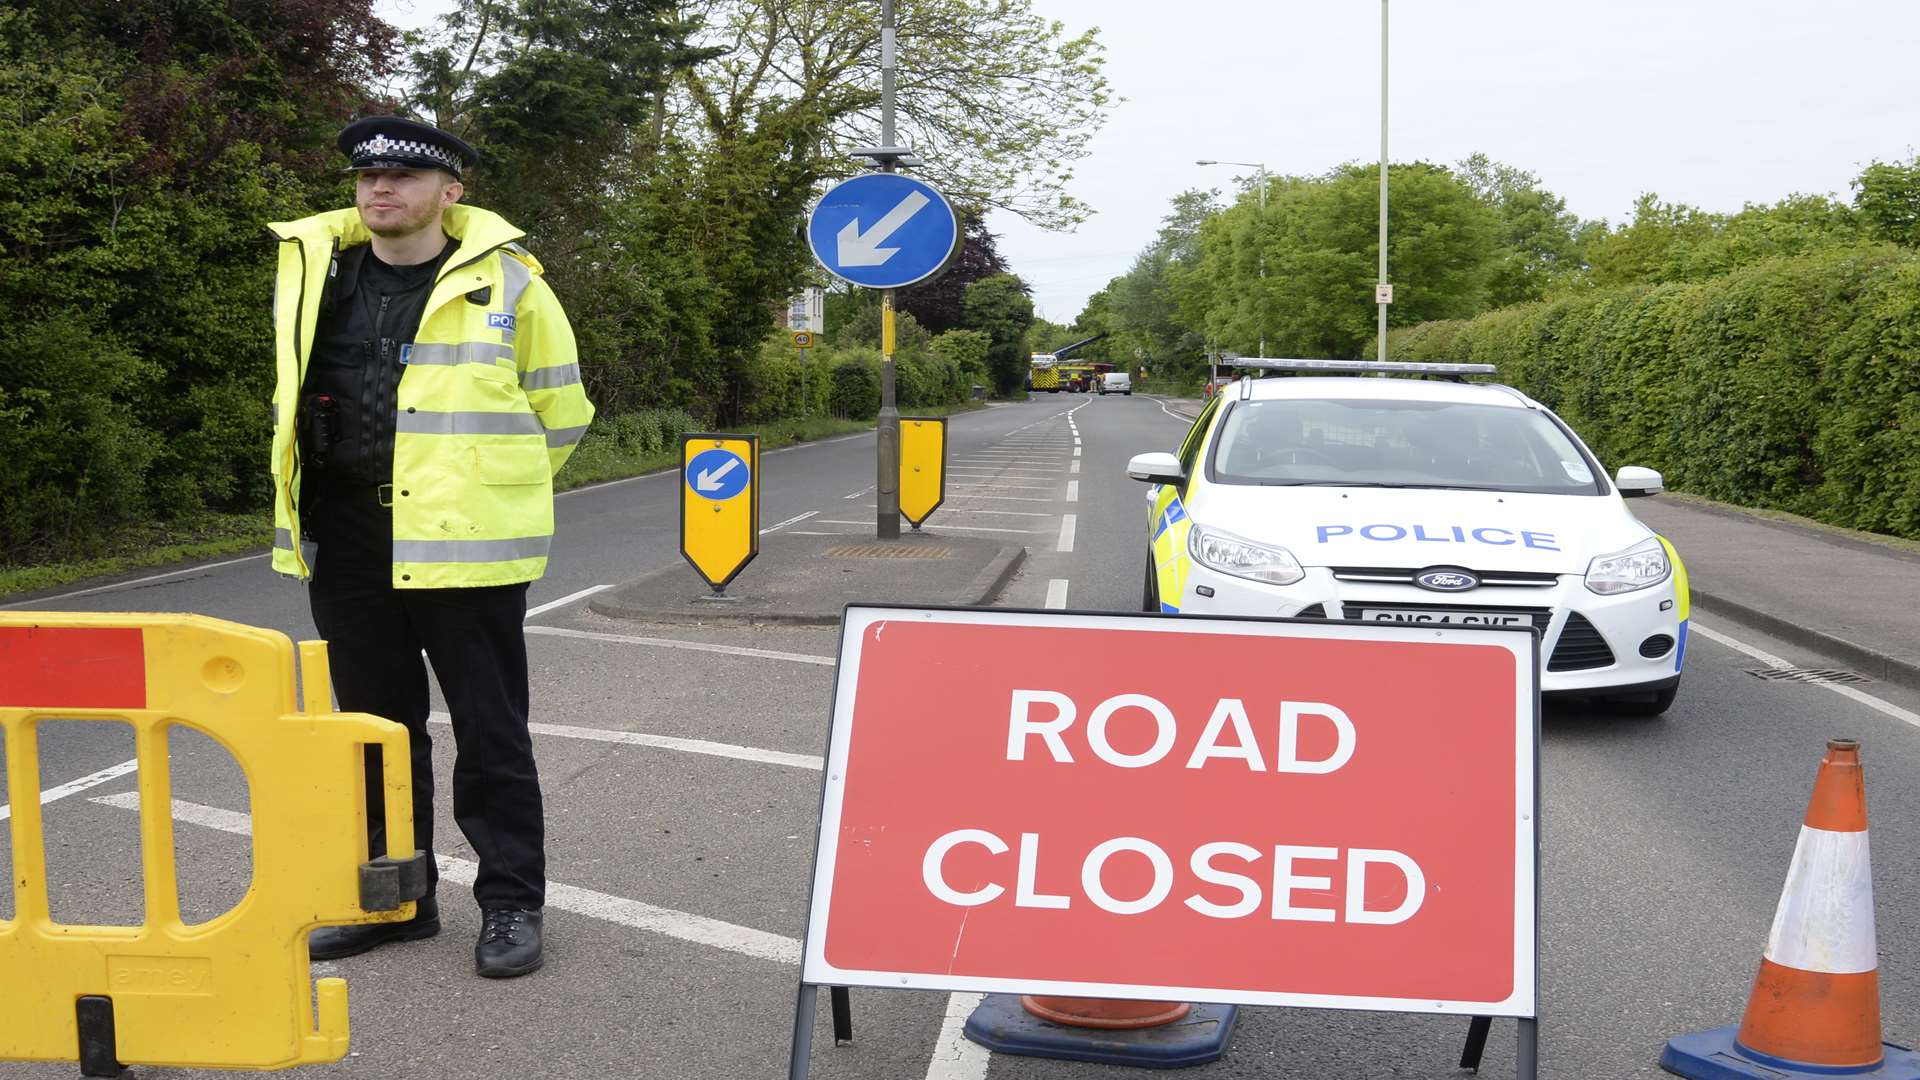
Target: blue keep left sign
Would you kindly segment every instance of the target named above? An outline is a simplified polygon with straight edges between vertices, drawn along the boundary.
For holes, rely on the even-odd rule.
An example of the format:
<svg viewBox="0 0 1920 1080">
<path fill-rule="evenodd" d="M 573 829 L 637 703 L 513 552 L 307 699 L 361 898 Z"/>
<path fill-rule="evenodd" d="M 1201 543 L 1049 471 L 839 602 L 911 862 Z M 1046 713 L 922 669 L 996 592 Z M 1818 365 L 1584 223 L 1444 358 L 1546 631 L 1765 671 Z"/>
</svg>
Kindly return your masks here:
<svg viewBox="0 0 1920 1080">
<path fill-rule="evenodd" d="M 943 195 L 931 186 L 916 179 L 892 173 L 870 173 L 851 178 L 830 189 L 810 213 L 807 240 L 823 268 L 856 285 L 874 288 L 896 288 L 919 282 L 942 269 L 961 238 L 956 214 Z"/>
<path fill-rule="evenodd" d="M 746 461 L 734 452 L 724 449 L 709 449 L 698 454 L 689 462 L 685 470 L 686 482 L 697 494 L 714 501 L 726 501 L 740 494 L 749 485 L 750 469 Z"/>
</svg>

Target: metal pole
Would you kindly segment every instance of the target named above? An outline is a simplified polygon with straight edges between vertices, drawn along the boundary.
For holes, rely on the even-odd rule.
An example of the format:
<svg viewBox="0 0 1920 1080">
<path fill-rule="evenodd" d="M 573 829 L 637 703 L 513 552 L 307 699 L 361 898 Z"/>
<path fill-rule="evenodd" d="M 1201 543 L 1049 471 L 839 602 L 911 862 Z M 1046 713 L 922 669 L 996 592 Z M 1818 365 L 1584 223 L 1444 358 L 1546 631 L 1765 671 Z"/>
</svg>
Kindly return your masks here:
<svg viewBox="0 0 1920 1080">
<path fill-rule="evenodd" d="M 878 416 L 877 439 L 876 537 L 883 540 L 897 540 L 900 536 L 899 489 L 899 417 L 895 397 L 895 376 L 894 289 L 882 291 L 882 341 L 881 404 Z M 882 81 L 881 146 L 887 148 L 895 147 L 895 0 L 881 0 L 881 75 Z M 882 171 L 893 172 L 896 168 L 896 160 L 888 156 L 881 161 Z"/>
<path fill-rule="evenodd" d="M 1268 303 L 1265 282 L 1267 276 L 1264 261 L 1264 244 L 1263 235 L 1267 197 L 1267 173 L 1263 163 L 1258 168 L 1260 222 L 1254 232 L 1255 241 L 1259 246 L 1258 254 L 1259 262 L 1259 277 L 1261 281 L 1261 298 L 1257 309 L 1260 322 L 1259 349 L 1259 356 L 1263 358 L 1267 356 L 1267 349 L 1265 331 L 1266 312 Z"/>
<path fill-rule="evenodd" d="M 1388 0 L 1381 0 L 1381 132 L 1378 257 L 1379 263 L 1378 286 L 1388 285 L 1388 77 Z M 1383 362 L 1387 360 L 1387 339 L 1388 305 L 1383 298 L 1377 297 L 1378 317 L 1377 335 L 1378 345 L 1378 359 Z"/>
</svg>

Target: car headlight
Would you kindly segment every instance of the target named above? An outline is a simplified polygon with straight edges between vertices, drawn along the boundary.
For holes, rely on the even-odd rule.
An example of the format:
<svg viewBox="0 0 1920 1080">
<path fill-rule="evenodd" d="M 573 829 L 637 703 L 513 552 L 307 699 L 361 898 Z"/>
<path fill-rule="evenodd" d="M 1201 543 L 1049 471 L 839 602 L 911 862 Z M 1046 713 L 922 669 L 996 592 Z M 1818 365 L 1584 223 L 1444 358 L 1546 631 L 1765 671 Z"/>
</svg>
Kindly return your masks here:
<svg viewBox="0 0 1920 1080">
<path fill-rule="evenodd" d="M 1210 529 L 1196 523 L 1189 530 L 1189 550 L 1192 557 L 1203 566 L 1233 576 L 1279 585 L 1287 585 L 1300 581 L 1305 575 L 1297 559 L 1285 548 L 1258 544 L 1216 529 Z"/>
<path fill-rule="evenodd" d="M 1660 541 L 1655 537 L 1623 551 L 1594 558 L 1591 562 L 1585 577 L 1585 585 L 1592 592 L 1602 595 L 1612 595 L 1644 589 L 1665 582 L 1671 574 L 1671 564 Z"/>
</svg>

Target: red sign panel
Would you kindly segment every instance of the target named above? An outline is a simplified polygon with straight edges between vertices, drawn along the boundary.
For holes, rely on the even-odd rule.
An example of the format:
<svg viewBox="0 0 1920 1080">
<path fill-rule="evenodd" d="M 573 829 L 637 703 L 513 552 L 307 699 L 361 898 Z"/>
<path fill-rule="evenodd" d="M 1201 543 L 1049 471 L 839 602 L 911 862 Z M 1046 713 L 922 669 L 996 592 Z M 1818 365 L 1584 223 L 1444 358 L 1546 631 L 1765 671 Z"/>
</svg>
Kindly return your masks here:
<svg viewBox="0 0 1920 1080">
<path fill-rule="evenodd" d="M 134 709 L 146 707 L 145 667 L 143 637 L 140 628 L 106 627 L 49 627 L 15 626 L 0 628 L 0 707 Z"/>
<path fill-rule="evenodd" d="M 1483 628 L 1389 628 L 1241 620 L 851 607 L 845 621 L 803 979 L 812 983 L 1534 1016 L 1536 652 L 1531 635 Z"/>
</svg>

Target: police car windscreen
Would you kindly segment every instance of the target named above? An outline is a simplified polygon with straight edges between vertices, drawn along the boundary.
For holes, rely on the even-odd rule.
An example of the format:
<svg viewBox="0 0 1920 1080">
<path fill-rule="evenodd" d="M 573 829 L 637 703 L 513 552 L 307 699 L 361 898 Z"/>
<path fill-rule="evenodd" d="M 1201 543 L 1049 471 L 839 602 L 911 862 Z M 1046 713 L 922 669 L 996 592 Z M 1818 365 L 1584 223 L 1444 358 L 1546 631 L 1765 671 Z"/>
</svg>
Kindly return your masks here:
<svg viewBox="0 0 1920 1080">
<path fill-rule="evenodd" d="M 1394 486 L 1595 495 L 1600 491 L 1587 458 L 1552 420 L 1527 408 L 1448 402 L 1379 400 L 1284 399 L 1238 402 L 1226 417 L 1211 458 L 1210 477 L 1214 482 L 1275 485 Z"/>
</svg>

